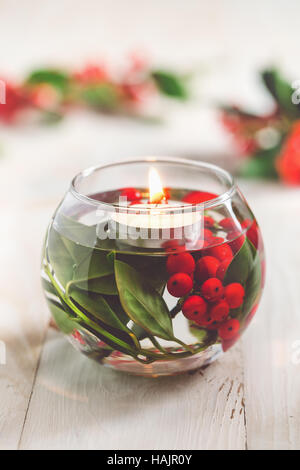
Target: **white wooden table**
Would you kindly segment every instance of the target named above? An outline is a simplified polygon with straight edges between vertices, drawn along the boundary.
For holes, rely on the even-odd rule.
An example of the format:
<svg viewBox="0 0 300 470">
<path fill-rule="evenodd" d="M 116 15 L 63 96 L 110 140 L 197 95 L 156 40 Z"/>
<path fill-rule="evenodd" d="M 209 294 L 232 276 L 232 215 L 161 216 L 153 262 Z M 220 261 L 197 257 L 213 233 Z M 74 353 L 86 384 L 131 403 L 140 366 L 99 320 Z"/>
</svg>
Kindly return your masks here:
<svg viewBox="0 0 300 470">
<path fill-rule="evenodd" d="M 0 164 L 0 198 L 1 220 L 0 245 L 0 358 L 6 348 L 6 363 L 0 365 L 0 449 L 300 449 L 300 190 L 285 188 L 275 184 L 241 182 L 241 186 L 260 223 L 266 244 L 267 264 L 266 289 L 256 318 L 240 342 L 221 359 L 203 371 L 172 378 L 148 379 L 127 376 L 101 367 L 76 352 L 59 333 L 49 327 L 49 316 L 40 287 L 39 270 L 42 240 L 48 221 L 74 173 L 87 166 L 104 161 L 151 153 L 197 157 L 226 148 L 226 139 L 215 123 L 215 116 L 197 106 L 172 110 L 168 126 L 154 128 L 124 120 L 82 115 L 71 117 L 55 129 L 32 128 L 0 129 L 0 141 L 4 154 Z M 234 1 L 191 2 L 190 10 L 179 6 L 181 2 L 150 2 L 132 0 L 130 4 L 142 17 L 140 25 L 136 23 L 137 15 L 131 16 L 128 3 L 85 0 L 85 9 L 74 12 L 74 3 L 67 0 L 38 3 L 27 0 L 13 9 L 11 1 L 0 1 L 0 29 L 1 67 L 16 74 L 36 63 L 58 60 L 63 63 L 78 54 L 80 60 L 104 50 L 121 52 L 142 40 L 160 61 L 165 61 L 171 51 L 178 62 L 184 57 L 187 62 L 196 57 L 215 57 L 231 49 L 233 58 L 239 59 L 241 52 L 231 27 L 234 15 L 247 18 L 247 24 L 237 26 L 237 34 L 250 37 L 247 67 L 237 62 L 246 77 L 252 65 L 269 57 L 274 47 L 281 57 L 296 57 L 298 23 L 294 22 L 296 1 L 272 3 L 272 31 L 279 31 L 270 42 L 264 40 L 265 22 L 257 24 L 256 12 L 240 10 Z M 233 89 L 245 101 L 251 102 L 250 89 L 234 75 L 235 81 L 211 78 L 219 96 L 233 95 Z M 251 2 L 265 19 L 272 2 L 267 2 Z M 186 35 L 178 34 L 180 23 L 172 7 L 175 3 L 181 12 L 179 16 L 189 27 L 184 29 Z M 287 11 L 289 36 L 282 27 L 282 8 Z M 115 18 L 116 3 L 120 11 L 120 18 Z M 257 104 L 263 96 L 255 94 Z M 25 31 L 27 44 L 22 46 Z M 57 10 L 63 15 L 57 19 Z"/>
<path fill-rule="evenodd" d="M 6 344 L 6 364 L 0 366 L 0 448 L 41 449 L 82 448 L 97 449 L 209 449 L 300 448 L 300 269 L 299 239 L 300 235 L 300 192 L 275 185 L 240 183 L 260 222 L 265 240 L 267 255 L 267 281 L 264 296 L 256 318 L 240 343 L 220 360 L 203 371 L 177 377 L 152 380 L 128 376 L 102 368 L 73 350 L 61 334 L 49 328 L 49 317 L 41 291 L 39 279 L 40 252 L 43 234 L 50 215 L 56 204 L 45 189 L 52 172 L 42 167 L 43 181 L 36 177 L 26 165 L 33 160 L 27 155 L 25 162 L 19 157 L 4 158 L 0 165 L 3 184 L 1 192 L 1 225 L 0 340 Z M 36 199 L 30 192 L 36 184 L 40 197 Z M 52 166 L 59 165 L 59 155 L 53 158 Z"/>
</svg>

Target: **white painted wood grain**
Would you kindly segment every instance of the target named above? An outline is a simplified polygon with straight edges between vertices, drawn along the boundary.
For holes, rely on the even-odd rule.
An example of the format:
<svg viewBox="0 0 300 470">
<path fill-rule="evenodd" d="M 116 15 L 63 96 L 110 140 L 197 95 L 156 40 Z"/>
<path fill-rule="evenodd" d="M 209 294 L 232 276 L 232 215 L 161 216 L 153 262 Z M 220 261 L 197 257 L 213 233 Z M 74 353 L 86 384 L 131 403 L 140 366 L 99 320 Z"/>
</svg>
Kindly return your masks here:
<svg viewBox="0 0 300 470">
<path fill-rule="evenodd" d="M 21 449 L 192 449 L 245 449 L 244 409 L 243 404 L 243 375 L 240 358 L 240 353 L 237 349 L 229 353 L 220 361 L 203 371 L 170 378 L 148 379 L 130 376 L 104 368 L 81 356 L 71 347 L 59 333 L 50 330 L 45 345 L 21 442 Z"/>
<path fill-rule="evenodd" d="M 300 198 L 285 200 L 285 189 L 277 189 L 277 196 L 281 193 L 284 200 L 279 204 L 276 195 L 265 202 L 261 199 L 259 213 L 264 235 L 267 253 L 267 287 L 262 303 L 255 320 L 243 340 L 247 435 L 247 444 L 249 449 L 300 449 L 300 319 L 300 251 L 299 247 L 300 233 Z M 299 351 L 297 355 L 295 347 Z"/>
<path fill-rule="evenodd" d="M 266 242 L 269 275 L 263 300 L 253 324 L 242 341 L 242 352 L 239 346 L 204 371 L 189 375 L 155 380 L 132 377 L 101 368 L 76 353 L 58 333 L 49 332 L 43 353 L 21 441 L 21 449 L 39 448 L 136 449 L 238 449 L 299 448 L 299 365 L 292 363 L 292 345 L 299 337 L 299 254 L 290 242 L 291 232 L 298 238 L 300 227 L 293 217 L 300 202 L 299 192 L 272 185 L 245 184 L 245 190 L 261 223 Z"/>
<path fill-rule="evenodd" d="M 187 449 L 300 448 L 300 368 L 293 347 L 300 338 L 299 286 L 300 260 L 300 195 L 298 189 L 287 189 L 274 184 L 242 182 L 242 188 L 261 224 L 267 247 L 267 286 L 256 320 L 238 346 L 202 373 L 153 380 L 126 376 L 97 366 L 74 351 L 60 334 L 49 330 L 43 349 L 48 316 L 39 285 L 39 261 L 42 237 L 46 224 L 74 173 L 83 168 L 100 162 L 150 153 L 197 157 L 229 148 L 229 141 L 218 126 L 215 112 L 200 107 L 196 99 L 192 105 L 172 107 L 165 126 L 145 126 L 128 120 L 76 114 L 54 128 L 31 127 L 1 128 L 0 195 L 1 222 L 0 239 L 0 340 L 5 341 L 7 349 L 7 364 L 0 367 L 0 448 L 60 448 Z M 212 70 L 201 83 L 200 94 L 215 101 L 232 99 L 260 110 L 270 103 L 255 81 L 253 71 L 276 57 L 297 77 L 298 25 L 299 1 L 272 1 L 243 3 L 234 0 L 202 2 L 191 1 L 188 9 L 180 0 L 157 1 L 135 0 L 130 1 L 134 16 L 126 3 L 88 0 L 75 11 L 72 0 L 46 2 L 0 0 L 0 23 L 1 77 L 3 72 L 18 77 L 36 65 L 45 63 L 79 65 L 89 59 L 97 59 L 104 53 L 118 59 L 131 49 L 143 46 L 158 63 L 182 66 L 209 65 Z M 272 24 L 261 21 L 272 9 Z M 247 56 L 241 54 L 247 42 Z M 176 8 L 181 8 L 179 21 Z"/>
<path fill-rule="evenodd" d="M 6 364 L 0 365 L 0 449 L 15 449 L 18 445 L 25 419 L 42 345 L 48 322 L 48 315 L 42 298 L 38 273 L 40 261 L 39 257 L 40 235 L 41 231 L 38 227 L 38 223 L 42 223 L 43 219 L 36 211 L 29 216 L 22 213 L 23 208 L 20 203 L 19 210 L 13 210 L 11 206 L 1 207 L 1 232 L 0 255 L 1 262 L 0 277 L 0 340 L 4 343 L 6 350 Z"/>
</svg>

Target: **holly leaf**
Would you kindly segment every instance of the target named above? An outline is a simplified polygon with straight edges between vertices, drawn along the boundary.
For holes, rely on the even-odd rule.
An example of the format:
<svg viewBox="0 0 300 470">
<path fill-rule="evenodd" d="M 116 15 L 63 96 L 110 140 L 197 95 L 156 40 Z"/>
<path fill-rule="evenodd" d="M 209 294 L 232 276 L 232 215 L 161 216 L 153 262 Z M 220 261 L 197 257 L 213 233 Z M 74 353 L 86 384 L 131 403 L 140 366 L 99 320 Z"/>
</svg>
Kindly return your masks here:
<svg viewBox="0 0 300 470">
<path fill-rule="evenodd" d="M 270 149 L 264 150 L 257 153 L 252 157 L 246 160 L 240 169 L 240 176 L 247 178 L 268 178 L 273 179 L 278 178 L 275 165 L 275 161 L 279 153 L 280 145 L 278 145 Z"/>
<path fill-rule="evenodd" d="M 96 225 L 88 226 L 83 224 L 79 222 L 75 219 L 59 213 L 56 215 L 55 222 L 56 226 L 60 228 L 60 232 L 63 234 L 64 242 L 69 239 L 70 243 L 68 247 L 72 253 L 73 249 L 74 251 L 73 255 L 80 248 L 94 247 L 96 243 L 97 238 L 96 231 Z M 74 245 L 71 247 L 72 243 Z"/>
<path fill-rule="evenodd" d="M 69 334 L 73 332 L 74 330 L 78 328 L 78 323 L 77 323 L 71 319 L 67 313 L 62 309 L 59 303 L 51 299 L 47 298 L 46 298 L 50 311 L 59 329 L 65 334 Z"/>
<path fill-rule="evenodd" d="M 72 279 L 73 275 L 73 271 L 74 261 L 63 242 L 61 237 L 59 233 L 53 228 L 49 231 L 48 244 L 48 255 L 50 264 L 57 278 L 63 287 Z"/>
<path fill-rule="evenodd" d="M 79 288 L 90 292 L 108 295 L 117 295 L 118 293 L 114 275 L 108 275 L 110 276 L 105 276 L 94 279 L 87 279 L 82 281 L 74 282 L 72 280 L 72 285 L 76 285 Z"/>
<path fill-rule="evenodd" d="M 63 94 L 65 93 L 69 85 L 69 78 L 68 74 L 62 71 L 54 69 L 40 69 L 32 72 L 26 80 L 26 83 L 29 85 L 44 84 L 42 83 L 48 84 L 54 87 Z"/>
<path fill-rule="evenodd" d="M 139 346 L 137 340 L 131 330 L 123 322 L 111 307 L 104 297 L 100 295 L 86 292 L 76 288 L 71 294 L 71 298 L 75 301 L 77 305 L 85 311 L 93 315 L 96 319 L 100 321 L 101 326 L 120 338 L 120 339 L 125 340 L 132 346 Z"/>
<path fill-rule="evenodd" d="M 284 80 L 278 71 L 279 70 L 273 69 L 263 71 L 261 75 L 262 79 L 268 90 L 271 94 L 275 100 L 280 110 L 288 116 L 294 119 L 300 116 L 300 108 L 292 102 L 292 95 L 294 91 L 290 84 L 285 80 Z"/>
<path fill-rule="evenodd" d="M 45 291 L 53 295 L 58 296 L 58 294 L 52 283 L 47 280 L 44 278 L 41 279 L 42 285 Z"/>
<path fill-rule="evenodd" d="M 252 268 L 253 261 L 253 257 L 251 249 L 247 238 L 245 238 L 245 241 L 240 249 L 235 255 L 232 261 L 228 267 L 224 277 L 224 285 L 228 285 L 228 284 L 237 282 L 243 284 L 247 280 L 249 273 Z"/>
<path fill-rule="evenodd" d="M 113 265 L 105 252 L 101 252 L 97 250 L 93 250 L 75 269 L 72 281 L 68 283 L 68 290 L 75 285 L 80 288 L 91 292 L 110 295 L 115 295 L 118 293 L 114 275 L 114 265 Z"/>
<path fill-rule="evenodd" d="M 112 84 L 106 83 L 91 85 L 81 91 L 81 98 L 90 106 L 97 108 L 103 109 L 108 111 L 114 109 L 118 106 L 119 102 L 119 95 L 116 88 Z"/>
<path fill-rule="evenodd" d="M 115 259 L 115 270 L 116 280 L 122 306 L 132 321 L 140 326 L 150 334 L 168 340 L 174 339 L 172 324 L 167 306 L 162 297 L 141 274 L 128 264 Z"/>
<path fill-rule="evenodd" d="M 166 263 L 164 257 L 144 256 L 137 256 L 128 254 L 124 254 L 118 253 L 118 259 L 128 264 L 134 268 L 141 273 L 146 272 L 150 283 L 159 293 L 162 293 L 168 279 L 168 274 L 166 268 Z"/>
<path fill-rule="evenodd" d="M 178 99 L 185 100 L 188 98 L 189 94 L 187 89 L 186 80 L 182 77 L 168 71 L 160 70 L 156 70 L 158 71 L 153 71 L 151 75 L 158 88 L 160 92 L 170 97 Z"/>
<path fill-rule="evenodd" d="M 256 303 L 261 291 L 261 263 L 259 254 L 256 249 L 256 254 L 253 263 L 252 268 L 246 282 L 245 291 L 245 300 L 243 306 L 243 316 L 246 316 L 251 310 L 254 304 Z M 254 249 L 256 248 L 252 245 Z"/>
</svg>

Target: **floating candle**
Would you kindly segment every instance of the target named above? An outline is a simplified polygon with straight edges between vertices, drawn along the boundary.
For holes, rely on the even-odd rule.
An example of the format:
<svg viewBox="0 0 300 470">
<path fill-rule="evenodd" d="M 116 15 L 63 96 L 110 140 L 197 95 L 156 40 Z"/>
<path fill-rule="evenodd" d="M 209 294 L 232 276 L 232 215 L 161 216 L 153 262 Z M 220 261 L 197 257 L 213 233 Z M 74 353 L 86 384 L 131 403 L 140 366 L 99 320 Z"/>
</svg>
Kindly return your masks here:
<svg viewBox="0 0 300 470">
<path fill-rule="evenodd" d="M 112 216 L 112 220 L 116 223 L 113 231 L 118 239 L 125 241 L 131 245 L 142 246 L 146 248 L 158 248 L 164 245 L 168 241 L 176 239 L 180 240 L 184 243 L 194 244 L 199 240 L 202 228 L 203 214 L 203 208 L 178 201 L 171 200 L 167 202 L 160 177 L 155 168 L 150 168 L 149 173 L 149 201 L 143 202 L 129 206 L 124 206 L 124 210 L 120 207 Z"/>
</svg>

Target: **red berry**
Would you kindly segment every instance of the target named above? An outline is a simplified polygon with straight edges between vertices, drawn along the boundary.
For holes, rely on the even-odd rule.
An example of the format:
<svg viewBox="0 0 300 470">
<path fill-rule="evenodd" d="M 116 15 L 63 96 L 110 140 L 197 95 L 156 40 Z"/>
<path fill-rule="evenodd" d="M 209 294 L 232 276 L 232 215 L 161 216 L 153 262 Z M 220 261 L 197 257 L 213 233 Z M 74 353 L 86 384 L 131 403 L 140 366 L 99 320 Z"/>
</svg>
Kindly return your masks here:
<svg viewBox="0 0 300 470">
<path fill-rule="evenodd" d="M 207 308 L 207 305 L 203 298 L 197 295 L 193 295 L 189 297 L 188 297 L 184 303 L 182 309 L 182 311 L 185 317 L 198 323 L 203 316 L 206 312 Z"/>
<path fill-rule="evenodd" d="M 247 236 L 248 238 L 252 243 L 255 247 L 257 250 L 258 244 L 258 228 L 257 224 L 255 220 L 251 221 L 250 219 L 246 219 L 241 224 L 243 228 L 247 228 Z"/>
<path fill-rule="evenodd" d="M 205 299 L 209 301 L 213 302 L 219 299 L 223 296 L 224 290 L 224 289 L 220 280 L 216 278 L 210 278 L 204 282 L 201 288 L 201 292 Z"/>
<path fill-rule="evenodd" d="M 231 218 L 228 218 L 230 217 L 222 219 L 218 224 L 226 230 L 236 230 L 236 225 L 235 221 Z"/>
<path fill-rule="evenodd" d="M 183 201 L 190 204 L 198 204 L 215 198 L 218 197 L 217 195 L 212 193 L 200 191 L 193 191 L 189 193 L 181 200 Z"/>
<path fill-rule="evenodd" d="M 238 283 L 234 283 L 227 285 L 225 288 L 225 299 L 231 308 L 237 308 L 241 306 L 243 302 L 245 293 L 245 291 L 242 285 Z"/>
<path fill-rule="evenodd" d="M 228 245 L 229 245 L 231 249 L 234 254 L 237 253 L 242 246 L 245 240 L 245 236 L 244 235 L 240 235 L 240 232 L 236 231 L 232 231 L 230 232 L 229 232 L 227 237 L 229 241 L 228 240 Z"/>
<path fill-rule="evenodd" d="M 172 275 L 169 279 L 167 283 L 167 288 L 170 294 L 175 297 L 181 297 L 186 295 L 192 290 L 193 286 L 193 282 L 191 278 L 188 274 L 184 273 L 177 273 Z"/>
<path fill-rule="evenodd" d="M 186 252 L 183 253 L 175 254 L 169 256 L 167 260 L 167 265 L 166 265 L 168 273 L 172 274 L 180 272 L 190 274 L 195 270 L 195 262 L 193 257 L 190 253 Z"/>
<path fill-rule="evenodd" d="M 127 188 L 123 188 L 120 193 L 121 198 L 122 197 L 126 197 L 128 201 L 137 201 L 142 198 L 141 192 L 134 188 L 129 187 Z"/>
<path fill-rule="evenodd" d="M 252 221 L 249 219 L 245 219 L 242 223 L 241 221 L 241 225 L 243 229 L 247 229 L 248 228 L 252 225 Z"/>
<path fill-rule="evenodd" d="M 210 239 L 214 238 L 212 231 L 206 228 L 204 228 L 203 231 L 203 235 L 204 239 L 208 240 L 212 240 Z"/>
<path fill-rule="evenodd" d="M 236 342 L 240 337 L 239 333 L 238 335 L 237 333 L 234 337 L 228 340 L 222 340 L 222 348 L 224 352 L 225 352 L 235 344 Z"/>
<path fill-rule="evenodd" d="M 200 318 L 199 322 L 196 322 L 200 325 L 199 326 L 205 327 L 209 329 L 215 329 L 212 324 L 213 324 L 213 320 L 209 313 L 206 313 L 205 315 Z"/>
<path fill-rule="evenodd" d="M 209 314 L 210 315 L 213 321 L 219 323 L 225 321 L 228 316 L 229 312 L 229 307 L 228 303 L 224 300 L 219 301 L 210 307 Z"/>
<path fill-rule="evenodd" d="M 218 259 L 211 256 L 203 256 L 205 257 L 201 258 L 197 261 L 195 275 L 197 280 L 202 283 L 209 278 L 214 277 L 216 277 L 216 273 L 220 263 Z"/>
<path fill-rule="evenodd" d="M 236 319 L 231 319 L 227 321 L 219 328 L 218 333 L 221 339 L 228 340 L 229 340 L 235 337 L 238 333 L 240 326 L 240 322 Z"/>
<path fill-rule="evenodd" d="M 231 259 L 233 258 L 233 254 L 231 249 L 229 245 L 226 243 L 224 243 L 224 244 L 213 247 L 209 249 L 209 255 L 212 256 L 213 256 L 221 261 L 225 260 L 226 259 Z"/>
<path fill-rule="evenodd" d="M 209 216 L 204 216 L 204 227 L 206 228 L 210 228 L 214 226 L 215 222 L 213 218 Z"/>
<path fill-rule="evenodd" d="M 232 260 L 230 259 L 225 259 L 225 260 L 221 262 L 218 268 L 216 273 L 216 277 L 222 281 L 223 281 L 224 278 L 228 267 L 230 264 Z"/>
</svg>

